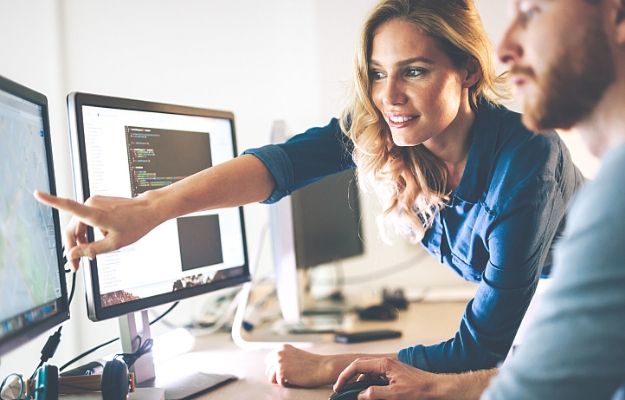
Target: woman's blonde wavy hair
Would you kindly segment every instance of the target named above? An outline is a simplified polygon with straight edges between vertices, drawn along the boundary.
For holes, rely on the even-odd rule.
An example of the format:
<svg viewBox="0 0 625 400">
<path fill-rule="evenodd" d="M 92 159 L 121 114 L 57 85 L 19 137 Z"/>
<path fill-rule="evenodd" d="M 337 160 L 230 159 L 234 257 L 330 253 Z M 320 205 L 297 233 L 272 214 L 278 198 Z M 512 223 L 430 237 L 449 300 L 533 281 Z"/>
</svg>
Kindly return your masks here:
<svg viewBox="0 0 625 400">
<path fill-rule="evenodd" d="M 491 47 L 474 4 L 472 0 L 384 0 L 377 5 L 365 21 L 354 61 L 355 69 L 352 94 L 341 119 L 341 127 L 354 144 L 353 157 L 357 167 L 359 182 L 365 188 L 372 188 L 377 194 L 383 208 L 384 227 L 389 228 L 414 242 L 420 241 L 431 224 L 440 207 L 449 199 L 448 172 L 443 162 L 422 145 L 402 147 L 394 145 L 387 123 L 372 101 L 369 68 L 373 37 L 380 26 L 393 19 L 401 19 L 411 22 L 435 40 L 456 66 L 461 67 L 472 61 L 481 69 L 481 77 L 469 90 L 469 100 L 472 110 L 477 110 L 479 99 L 494 102 L 499 98 L 507 97 L 507 88 L 504 77 L 496 74 L 491 54 Z"/>
</svg>

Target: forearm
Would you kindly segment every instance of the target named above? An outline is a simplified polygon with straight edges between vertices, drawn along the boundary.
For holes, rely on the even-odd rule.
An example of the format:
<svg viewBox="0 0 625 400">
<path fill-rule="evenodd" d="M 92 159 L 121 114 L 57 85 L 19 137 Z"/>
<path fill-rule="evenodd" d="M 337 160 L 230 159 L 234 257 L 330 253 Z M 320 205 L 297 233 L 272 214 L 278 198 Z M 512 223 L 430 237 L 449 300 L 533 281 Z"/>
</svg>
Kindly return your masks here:
<svg viewBox="0 0 625 400">
<path fill-rule="evenodd" d="M 159 222 L 197 211 L 233 207 L 264 200 L 270 195 L 275 185 L 273 178 L 262 162 L 253 155 L 244 155 L 234 159 L 199 172 L 164 188 L 147 192 L 145 198 L 154 210 Z"/>
<path fill-rule="evenodd" d="M 472 371 L 460 374 L 443 374 L 437 375 L 437 382 L 431 387 L 434 394 L 433 398 L 438 399 L 473 400 L 479 399 L 491 380 L 497 374 L 498 369 L 494 368 L 489 370 Z"/>
</svg>

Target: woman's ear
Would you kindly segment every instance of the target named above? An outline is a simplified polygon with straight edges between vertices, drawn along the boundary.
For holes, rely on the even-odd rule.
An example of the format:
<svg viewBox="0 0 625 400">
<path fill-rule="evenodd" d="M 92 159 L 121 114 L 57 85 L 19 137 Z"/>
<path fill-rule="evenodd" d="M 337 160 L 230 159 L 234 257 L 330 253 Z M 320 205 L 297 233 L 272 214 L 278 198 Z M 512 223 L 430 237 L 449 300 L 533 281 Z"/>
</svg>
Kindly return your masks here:
<svg viewBox="0 0 625 400">
<path fill-rule="evenodd" d="M 463 82 L 463 87 L 469 88 L 475 85 L 479 81 L 482 76 L 482 71 L 480 66 L 476 59 L 471 56 L 466 62 L 464 69 L 465 75 Z"/>
<path fill-rule="evenodd" d="M 615 33 L 615 39 L 618 45 L 621 46 L 625 44 L 625 0 L 612 0 L 612 4 L 613 10 L 612 14 L 611 21 L 614 27 Z"/>
</svg>

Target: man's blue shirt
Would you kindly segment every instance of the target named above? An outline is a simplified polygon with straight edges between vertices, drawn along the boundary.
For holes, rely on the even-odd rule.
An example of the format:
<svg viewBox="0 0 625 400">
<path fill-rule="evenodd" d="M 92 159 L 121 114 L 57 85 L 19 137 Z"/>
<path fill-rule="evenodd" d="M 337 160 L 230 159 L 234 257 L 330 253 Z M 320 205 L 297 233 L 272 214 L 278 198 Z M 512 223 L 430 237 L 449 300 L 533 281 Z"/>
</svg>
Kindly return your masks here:
<svg viewBox="0 0 625 400">
<path fill-rule="evenodd" d="M 549 272 L 552 244 L 564 227 L 565 210 L 576 189 L 582 184 L 583 178 L 572 162 L 568 151 L 556 133 L 537 134 L 527 130 L 521 123 L 520 115 L 481 100 L 471 132 L 471 146 L 463 175 L 450 200 L 438 213 L 421 242 L 427 251 L 464 278 L 479 285 L 475 297 L 468 303 L 458 331 L 453 338 L 438 344 L 427 346 L 419 345 L 401 350 L 397 357 L 403 362 L 431 372 L 457 372 L 495 367 L 505 358 L 535 290 L 539 277 Z M 326 127 L 310 129 L 282 144 L 247 150 L 244 154 L 253 154 L 267 166 L 276 181 L 275 190 L 265 202 L 272 203 L 295 190 L 326 176 L 355 166 L 351 157 L 353 146 L 340 129 L 338 120 L 333 119 Z"/>
</svg>

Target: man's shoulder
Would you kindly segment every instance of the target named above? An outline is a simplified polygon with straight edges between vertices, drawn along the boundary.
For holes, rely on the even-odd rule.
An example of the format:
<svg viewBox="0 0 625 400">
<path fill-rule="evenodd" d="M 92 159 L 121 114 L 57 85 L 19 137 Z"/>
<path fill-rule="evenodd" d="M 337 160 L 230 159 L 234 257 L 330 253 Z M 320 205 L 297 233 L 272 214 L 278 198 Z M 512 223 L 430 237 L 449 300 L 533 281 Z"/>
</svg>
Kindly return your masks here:
<svg viewBox="0 0 625 400">
<path fill-rule="evenodd" d="M 597 176 L 587 183 L 577 195 L 568 213 L 567 226 L 561 249 L 562 253 L 568 255 L 570 259 L 580 260 L 586 257 L 592 257 L 592 262 L 595 266 L 602 265 L 600 269 L 590 269 L 583 273 L 604 273 L 603 269 L 622 268 L 622 261 L 625 257 L 625 248 L 622 244 L 622 239 L 625 235 L 625 179 L 625 175 L 622 170 L 625 165 L 625 145 L 604 157 L 602 165 Z"/>
<path fill-rule="evenodd" d="M 571 210 L 571 217 L 581 220 L 588 220 L 589 223 L 596 218 L 603 220 L 606 224 L 609 220 L 613 223 L 619 223 L 625 227 L 625 184 L 625 173 L 622 172 L 625 167 L 625 145 L 622 145 L 617 148 L 614 148 L 605 155 L 602 161 L 602 165 L 596 177 L 590 180 L 579 194 Z"/>
</svg>

